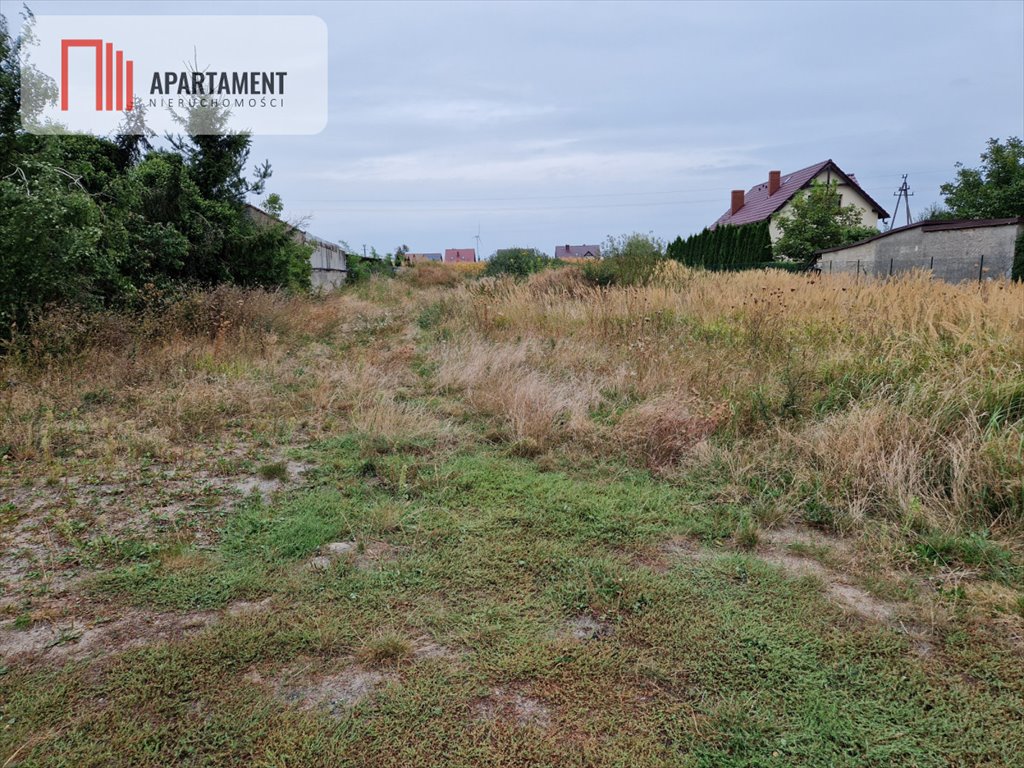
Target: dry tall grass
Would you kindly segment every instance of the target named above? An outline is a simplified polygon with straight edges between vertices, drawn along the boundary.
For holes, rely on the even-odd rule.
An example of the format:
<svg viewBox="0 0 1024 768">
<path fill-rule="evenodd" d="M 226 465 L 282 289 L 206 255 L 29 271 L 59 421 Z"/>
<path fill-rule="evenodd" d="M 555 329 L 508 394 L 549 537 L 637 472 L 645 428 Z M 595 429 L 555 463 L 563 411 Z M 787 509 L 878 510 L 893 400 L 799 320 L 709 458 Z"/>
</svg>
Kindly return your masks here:
<svg viewBox="0 0 1024 768">
<path fill-rule="evenodd" d="M 301 441 L 350 427 L 354 417 L 383 429 L 381 391 L 391 397 L 415 377 L 392 337 L 403 329 L 415 304 L 400 297 L 397 286 L 384 289 L 391 301 L 371 300 L 352 292 L 318 299 L 230 288 L 192 294 L 163 308 L 133 315 L 103 314 L 85 317 L 62 311 L 51 312 L 0 364 L 0 447 L 8 470 L 33 475 L 37 463 L 52 464 L 59 475 L 76 461 L 100 460 L 109 469 L 123 468 L 146 458 L 164 462 L 196 461 L 215 446 Z M 370 338 L 373 343 L 350 350 L 352 338 Z"/>
<path fill-rule="evenodd" d="M 545 448 L 589 433 L 593 443 L 664 472 L 699 462 L 729 472 L 736 486 L 774 506 L 774 516 L 805 515 L 809 520 L 851 529 L 873 519 L 954 529 L 983 526 L 1019 528 L 1024 521 L 1024 286 L 1019 284 L 949 285 L 918 274 L 887 282 L 866 282 L 844 277 L 810 279 L 780 272 L 700 273 L 670 264 L 654 284 L 644 287 L 600 289 L 583 286 L 574 270 L 541 273 L 525 283 L 485 280 L 456 289 L 444 327 L 454 341 L 439 351 L 441 386 L 458 389 L 482 412 L 498 415 L 512 426 L 513 436 Z M 607 425 L 585 415 L 612 413 Z"/>
<path fill-rule="evenodd" d="M 167 462 L 198 460 L 213 444 L 302 441 L 355 428 L 388 442 L 453 435 L 450 409 L 432 412 L 406 396 L 433 394 L 457 401 L 492 425 L 491 434 L 527 456 L 572 446 L 600 456 L 622 458 L 672 478 L 703 466 L 772 518 L 795 518 L 851 530 L 876 522 L 957 530 L 985 527 L 1019 534 L 1024 526 L 1024 284 L 947 285 L 918 274 L 887 282 L 860 282 L 843 276 L 813 279 L 779 272 L 701 273 L 670 265 L 647 287 L 596 289 L 585 284 L 576 268 L 546 271 L 526 281 L 471 279 L 444 265 L 417 265 L 398 280 L 382 280 L 317 299 L 228 289 L 188 297 L 164 309 L 136 316 L 53 314 L 0 368 L 0 446 L 10 473 L 42 464 L 97 459 L 114 468 L 148 457 Z M 425 379 L 413 371 L 417 358 L 430 366 L 434 376 Z"/>
</svg>

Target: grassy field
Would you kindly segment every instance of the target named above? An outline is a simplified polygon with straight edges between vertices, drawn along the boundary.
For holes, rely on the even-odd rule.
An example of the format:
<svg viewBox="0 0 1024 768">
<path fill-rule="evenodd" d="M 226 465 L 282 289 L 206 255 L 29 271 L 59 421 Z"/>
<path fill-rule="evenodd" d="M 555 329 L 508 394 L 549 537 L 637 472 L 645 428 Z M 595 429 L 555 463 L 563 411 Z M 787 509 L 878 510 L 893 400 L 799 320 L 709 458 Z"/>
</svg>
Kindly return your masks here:
<svg viewBox="0 0 1024 768">
<path fill-rule="evenodd" d="M 128 316 L 51 313 L 0 365 L 0 766 L 986 766 L 1021 765 L 1024 744 L 1024 284 L 950 286 L 918 276 L 880 284 L 769 273 L 710 274 L 670 268 L 645 287 L 593 289 L 573 266 L 517 283 L 430 264 L 317 299 L 222 288 Z"/>
</svg>

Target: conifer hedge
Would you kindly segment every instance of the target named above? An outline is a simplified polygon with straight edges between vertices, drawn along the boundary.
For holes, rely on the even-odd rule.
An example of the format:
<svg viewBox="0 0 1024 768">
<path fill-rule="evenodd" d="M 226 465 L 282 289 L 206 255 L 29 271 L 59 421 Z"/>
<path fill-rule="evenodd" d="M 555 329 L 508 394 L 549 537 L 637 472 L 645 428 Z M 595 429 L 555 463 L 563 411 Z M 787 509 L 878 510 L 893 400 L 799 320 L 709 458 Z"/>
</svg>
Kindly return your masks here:
<svg viewBox="0 0 1024 768">
<path fill-rule="evenodd" d="M 685 239 L 678 237 L 667 247 L 666 256 L 692 267 L 699 267 L 711 270 L 739 270 L 771 266 L 773 261 L 768 220 L 738 226 L 726 225 L 711 229 L 706 229 Z"/>
</svg>

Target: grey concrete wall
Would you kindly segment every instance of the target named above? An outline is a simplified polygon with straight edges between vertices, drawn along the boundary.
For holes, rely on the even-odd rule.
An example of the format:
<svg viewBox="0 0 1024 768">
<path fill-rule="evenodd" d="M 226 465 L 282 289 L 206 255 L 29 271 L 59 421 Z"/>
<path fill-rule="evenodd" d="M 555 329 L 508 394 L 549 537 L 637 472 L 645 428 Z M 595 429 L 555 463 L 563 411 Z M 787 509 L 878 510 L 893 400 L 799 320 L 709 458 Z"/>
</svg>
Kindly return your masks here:
<svg viewBox="0 0 1024 768">
<path fill-rule="evenodd" d="M 347 273 L 342 270 L 336 270 L 314 269 L 311 275 L 311 284 L 314 289 L 318 289 L 329 290 L 340 286 L 345 283 Z"/>
<path fill-rule="evenodd" d="M 345 255 L 340 246 L 311 237 L 306 237 L 306 243 L 315 247 L 310 257 L 312 269 L 311 280 L 312 287 L 327 290 L 343 285 L 347 276 Z"/>
<path fill-rule="evenodd" d="M 983 279 L 1010 278 L 1015 240 L 1024 227 L 1020 224 L 1005 224 L 996 226 L 929 230 L 928 226 L 911 228 L 837 251 L 822 254 L 818 264 L 824 274 L 845 272 L 884 277 L 893 274 L 919 269 L 931 270 L 936 277 L 952 283 L 979 279 L 979 268 Z"/>
<path fill-rule="evenodd" d="M 315 247 L 310 257 L 312 269 L 311 281 L 314 288 L 330 289 L 342 285 L 345 281 L 347 276 L 345 255 L 340 246 L 311 237 L 306 237 L 306 243 Z"/>
</svg>

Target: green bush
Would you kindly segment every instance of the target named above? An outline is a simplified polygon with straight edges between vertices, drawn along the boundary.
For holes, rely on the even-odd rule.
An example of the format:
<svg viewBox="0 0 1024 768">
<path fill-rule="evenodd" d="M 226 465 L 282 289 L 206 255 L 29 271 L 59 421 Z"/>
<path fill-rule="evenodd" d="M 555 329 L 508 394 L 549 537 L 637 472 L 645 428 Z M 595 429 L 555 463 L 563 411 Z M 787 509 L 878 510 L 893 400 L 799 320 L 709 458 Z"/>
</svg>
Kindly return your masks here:
<svg viewBox="0 0 1024 768">
<path fill-rule="evenodd" d="M 609 236 L 602 246 L 602 259 L 583 264 L 582 274 L 589 284 L 600 286 L 617 285 L 645 285 L 655 277 L 661 264 L 665 259 L 665 245 L 661 240 L 651 235 L 635 233 L 616 237 Z"/>
<path fill-rule="evenodd" d="M 394 264 L 387 258 L 366 258 L 353 254 L 346 254 L 346 267 L 347 271 L 346 284 L 357 284 L 367 281 L 373 276 L 393 277 L 395 273 Z"/>
<path fill-rule="evenodd" d="M 11 326 L 25 327 L 35 312 L 50 303 L 73 303 L 87 307 L 97 307 L 103 299 L 104 287 L 117 284 L 119 276 L 117 257 L 103 247 L 102 212 L 91 196 L 49 166 L 27 164 L 25 177 L 0 179 L 0 325 L 0 337 L 10 334 Z"/>
<path fill-rule="evenodd" d="M 616 284 L 617 280 L 617 272 L 616 265 L 612 260 L 606 259 L 601 259 L 584 263 L 582 267 L 582 275 L 587 282 L 598 287 L 605 287 Z"/>
<path fill-rule="evenodd" d="M 511 275 L 520 278 L 526 277 L 539 271 L 551 265 L 552 261 L 547 255 L 534 248 L 513 247 L 498 250 L 492 258 L 487 262 L 484 272 L 485 276 Z"/>
</svg>

